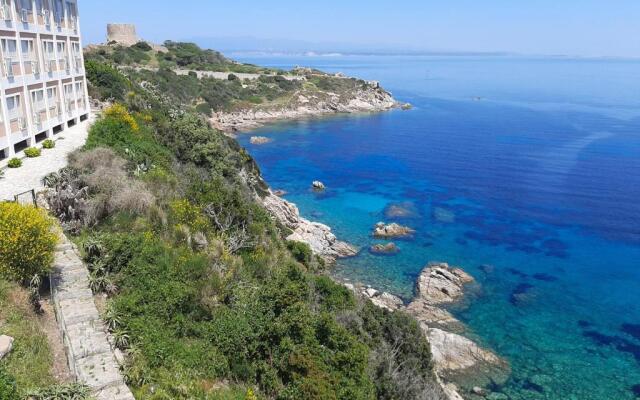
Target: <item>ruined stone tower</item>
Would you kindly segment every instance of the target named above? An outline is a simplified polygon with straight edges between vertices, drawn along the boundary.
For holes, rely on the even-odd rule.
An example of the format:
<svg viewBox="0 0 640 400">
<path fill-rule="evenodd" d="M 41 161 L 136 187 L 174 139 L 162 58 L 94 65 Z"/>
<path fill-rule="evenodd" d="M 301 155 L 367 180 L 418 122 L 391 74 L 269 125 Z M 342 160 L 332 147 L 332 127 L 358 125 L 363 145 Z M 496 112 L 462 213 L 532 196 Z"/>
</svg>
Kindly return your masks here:
<svg viewBox="0 0 640 400">
<path fill-rule="evenodd" d="M 131 24 L 107 24 L 107 43 L 116 42 L 123 45 L 130 46 L 137 43 L 140 40 L 137 35 L 135 25 Z"/>
</svg>

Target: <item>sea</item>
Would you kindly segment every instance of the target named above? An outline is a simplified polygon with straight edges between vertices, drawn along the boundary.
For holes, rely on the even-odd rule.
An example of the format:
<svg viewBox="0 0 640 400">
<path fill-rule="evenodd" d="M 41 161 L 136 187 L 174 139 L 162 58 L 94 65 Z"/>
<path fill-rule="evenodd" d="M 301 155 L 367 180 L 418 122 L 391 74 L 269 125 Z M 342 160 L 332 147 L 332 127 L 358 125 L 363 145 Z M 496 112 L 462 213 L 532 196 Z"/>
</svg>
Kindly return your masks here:
<svg viewBox="0 0 640 400">
<path fill-rule="evenodd" d="M 504 56 L 336 56 L 327 57 L 277 56 L 240 56 L 241 61 L 287 69 L 300 65 L 378 81 L 400 101 L 413 104 L 413 109 L 361 115 L 346 115 L 268 125 L 252 133 L 273 139 L 268 145 L 251 146 L 248 134 L 238 138 L 257 161 L 271 187 L 288 192 L 284 197 L 298 205 L 304 217 L 330 225 L 338 237 L 362 248 L 359 256 L 339 261 L 334 272 L 338 277 L 396 294 L 408 301 L 413 297 L 416 278 L 427 263 L 439 261 L 463 268 L 477 279 L 478 286 L 450 310 L 469 327 L 467 335 L 508 360 L 513 371 L 508 383 L 491 388 L 509 399 L 628 400 L 640 399 L 640 60 Z M 401 253 L 393 256 L 372 255 L 367 249 L 380 241 L 372 238 L 372 227 L 380 221 L 401 223 L 417 230 L 412 239 L 396 241 Z M 390 218 L 386 212 L 395 204 L 408 211 L 404 218 Z M 328 189 L 321 193 L 310 190 L 312 181 L 322 180 Z"/>
</svg>

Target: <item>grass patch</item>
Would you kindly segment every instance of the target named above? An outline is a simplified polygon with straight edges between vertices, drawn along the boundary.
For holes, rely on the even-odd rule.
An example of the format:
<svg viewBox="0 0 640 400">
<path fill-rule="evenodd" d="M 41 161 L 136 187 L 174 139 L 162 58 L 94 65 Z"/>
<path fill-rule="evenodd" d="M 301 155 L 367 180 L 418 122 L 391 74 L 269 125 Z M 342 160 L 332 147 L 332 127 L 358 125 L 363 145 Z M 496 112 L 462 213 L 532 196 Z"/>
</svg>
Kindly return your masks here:
<svg viewBox="0 0 640 400">
<path fill-rule="evenodd" d="M 14 338 L 15 340 L 12 352 L 4 359 L 0 363 L 15 380 L 19 389 L 23 391 L 32 390 L 56 384 L 56 381 L 51 372 L 53 361 L 46 335 L 42 328 L 37 315 L 33 311 L 29 303 L 29 294 L 27 290 L 17 285 L 0 278 L 0 333 Z"/>
</svg>

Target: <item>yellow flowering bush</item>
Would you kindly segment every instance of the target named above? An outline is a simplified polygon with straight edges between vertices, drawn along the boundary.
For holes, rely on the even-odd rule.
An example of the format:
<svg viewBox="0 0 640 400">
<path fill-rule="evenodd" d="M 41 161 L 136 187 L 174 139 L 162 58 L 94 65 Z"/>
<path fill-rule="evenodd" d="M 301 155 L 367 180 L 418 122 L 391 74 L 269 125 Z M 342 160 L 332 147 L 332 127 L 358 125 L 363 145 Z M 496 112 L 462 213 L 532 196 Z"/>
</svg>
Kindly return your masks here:
<svg viewBox="0 0 640 400">
<path fill-rule="evenodd" d="M 104 110 L 104 115 L 105 117 L 117 119 L 122 121 L 129 125 L 133 132 L 138 132 L 140 128 L 135 118 L 130 114 L 125 106 L 121 104 L 116 103 Z"/>
<path fill-rule="evenodd" d="M 193 232 L 205 232 L 209 227 L 209 222 L 202 212 L 201 208 L 192 204 L 187 200 L 178 200 L 171 203 L 170 206 L 171 211 L 176 223 L 188 226 Z"/>
<path fill-rule="evenodd" d="M 53 221 L 44 211 L 31 206 L 25 206 L 15 203 L 0 203 L 0 275 L 16 281 L 26 281 L 39 274 L 43 275 L 49 272 L 53 261 L 53 255 L 57 241 L 57 235 L 52 231 Z"/>
</svg>

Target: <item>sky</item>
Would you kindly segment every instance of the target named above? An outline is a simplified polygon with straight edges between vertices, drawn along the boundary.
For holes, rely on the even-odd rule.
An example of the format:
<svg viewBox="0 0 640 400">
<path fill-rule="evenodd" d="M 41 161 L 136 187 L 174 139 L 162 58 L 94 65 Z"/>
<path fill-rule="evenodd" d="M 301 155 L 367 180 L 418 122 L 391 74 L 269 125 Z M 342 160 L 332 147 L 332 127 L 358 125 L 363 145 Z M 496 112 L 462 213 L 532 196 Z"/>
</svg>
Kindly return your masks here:
<svg viewBox="0 0 640 400">
<path fill-rule="evenodd" d="M 183 0 L 178 2 L 142 0 L 79 0 L 81 27 L 85 44 L 104 42 L 107 22 L 136 23 L 139 35 L 148 41 L 161 42 L 165 40 L 196 40 L 222 50 L 233 50 L 234 45 L 247 51 L 247 46 L 254 46 L 256 50 L 298 50 L 306 46 L 307 50 L 338 51 L 369 49 L 439 51 L 504 52 L 534 55 L 608 56 L 640 57 L 640 0 L 406 0 L 402 1 L 380 0 L 328 0 L 317 1 L 283 0 Z"/>
</svg>

